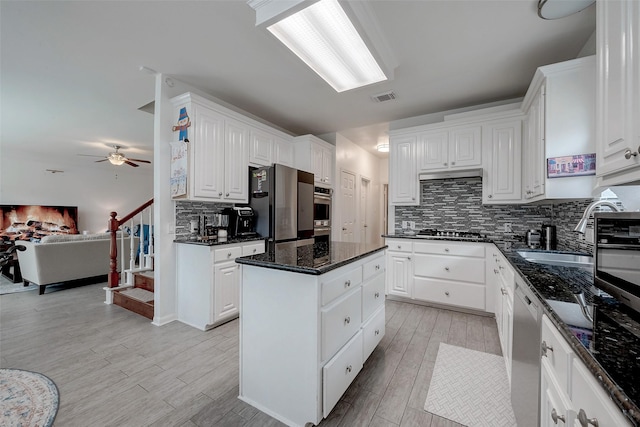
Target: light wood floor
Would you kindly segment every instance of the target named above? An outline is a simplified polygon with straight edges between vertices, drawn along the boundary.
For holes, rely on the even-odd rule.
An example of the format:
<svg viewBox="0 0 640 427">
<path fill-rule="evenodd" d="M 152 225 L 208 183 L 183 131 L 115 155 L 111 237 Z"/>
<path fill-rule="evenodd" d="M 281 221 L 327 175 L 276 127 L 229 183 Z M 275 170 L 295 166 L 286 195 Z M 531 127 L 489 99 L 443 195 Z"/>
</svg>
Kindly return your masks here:
<svg viewBox="0 0 640 427">
<path fill-rule="evenodd" d="M 54 380 L 60 391 L 61 404 L 55 425 L 59 426 L 282 426 L 279 422 L 238 400 L 238 320 L 233 321 L 205 333 L 178 322 L 159 327 L 153 326 L 147 319 L 118 307 L 104 304 L 103 284 L 58 290 L 51 288 L 42 296 L 33 291 L 0 296 L 0 367 L 25 369 L 40 372 Z M 459 425 L 423 411 L 440 341 L 500 355 L 495 319 L 387 300 L 386 310 L 387 322 L 385 336 L 344 396 L 321 426 L 413 426 L 430 427 Z"/>
</svg>

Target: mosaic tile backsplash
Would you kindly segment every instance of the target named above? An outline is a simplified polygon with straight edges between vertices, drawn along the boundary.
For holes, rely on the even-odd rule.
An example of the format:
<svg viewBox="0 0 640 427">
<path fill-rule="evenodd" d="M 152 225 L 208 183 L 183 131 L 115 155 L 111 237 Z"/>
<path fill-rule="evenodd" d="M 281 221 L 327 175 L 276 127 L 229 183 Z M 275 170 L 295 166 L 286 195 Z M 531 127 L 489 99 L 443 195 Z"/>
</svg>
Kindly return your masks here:
<svg viewBox="0 0 640 427">
<path fill-rule="evenodd" d="M 189 237 L 190 223 L 191 220 L 198 220 L 203 215 L 210 215 L 218 213 L 221 213 L 224 208 L 230 207 L 234 204 L 217 203 L 194 201 L 186 201 L 178 200 L 176 203 L 176 210 L 175 217 L 176 221 L 175 226 L 175 239 L 185 239 Z M 211 222 L 210 217 L 207 222 Z"/>
<path fill-rule="evenodd" d="M 445 231 L 468 231 L 486 234 L 489 239 L 517 242 L 523 242 L 527 230 L 532 229 L 541 230 L 542 225 L 550 224 L 556 226 L 557 250 L 592 253 L 593 245 L 585 241 L 583 236 L 573 231 L 585 209 L 592 200 L 588 199 L 551 204 L 535 205 L 482 205 L 482 181 L 480 177 L 447 179 L 425 181 L 421 181 L 421 201 L 419 206 L 395 206 L 395 234 L 403 234 L 402 221 L 415 221 L 417 230 L 425 228 L 433 228 Z M 512 232 L 505 232 L 505 223 L 512 223 Z"/>
</svg>

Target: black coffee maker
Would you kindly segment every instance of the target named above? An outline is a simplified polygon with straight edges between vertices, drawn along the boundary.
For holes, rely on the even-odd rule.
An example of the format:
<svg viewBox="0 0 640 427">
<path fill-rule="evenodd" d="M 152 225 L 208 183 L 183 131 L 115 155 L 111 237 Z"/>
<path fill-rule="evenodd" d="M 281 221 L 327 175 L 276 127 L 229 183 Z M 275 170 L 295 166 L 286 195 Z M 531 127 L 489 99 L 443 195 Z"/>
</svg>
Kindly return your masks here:
<svg viewBox="0 0 640 427">
<path fill-rule="evenodd" d="M 229 215 L 229 226 L 228 231 L 229 237 L 250 237 L 257 236 L 255 229 L 255 214 L 252 208 L 248 206 L 243 206 L 241 207 L 225 208 L 222 213 Z"/>
</svg>

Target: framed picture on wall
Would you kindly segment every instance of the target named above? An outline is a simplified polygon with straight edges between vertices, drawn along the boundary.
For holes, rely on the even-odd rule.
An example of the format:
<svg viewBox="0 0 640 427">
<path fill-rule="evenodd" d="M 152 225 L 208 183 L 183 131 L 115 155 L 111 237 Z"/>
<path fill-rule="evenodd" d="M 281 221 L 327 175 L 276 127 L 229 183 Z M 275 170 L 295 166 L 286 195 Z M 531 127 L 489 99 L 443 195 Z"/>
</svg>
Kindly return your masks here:
<svg viewBox="0 0 640 427">
<path fill-rule="evenodd" d="M 547 158 L 547 178 L 555 178 L 579 176 L 595 175 L 596 171 L 596 153 L 592 153 L 586 154 Z"/>
</svg>

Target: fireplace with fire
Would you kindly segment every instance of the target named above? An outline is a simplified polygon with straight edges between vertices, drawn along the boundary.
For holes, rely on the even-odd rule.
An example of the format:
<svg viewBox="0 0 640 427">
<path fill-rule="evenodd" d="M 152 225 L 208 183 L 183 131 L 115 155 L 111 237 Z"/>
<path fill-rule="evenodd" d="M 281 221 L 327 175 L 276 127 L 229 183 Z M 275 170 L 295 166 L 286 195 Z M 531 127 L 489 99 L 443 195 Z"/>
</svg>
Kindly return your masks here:
<svg viewBox="0 0 640 427">
<path fill-rule="evenodd" d="M 4 241 L 39 239 L 47 235 L 56 234 L 78 234 L 77 221 L 77 207 L 71 206 L 52 206 L 30 205 L 0 205 L 2 212 L 2 221 L 0 231 L 0 237 Z"/>
</svg>

